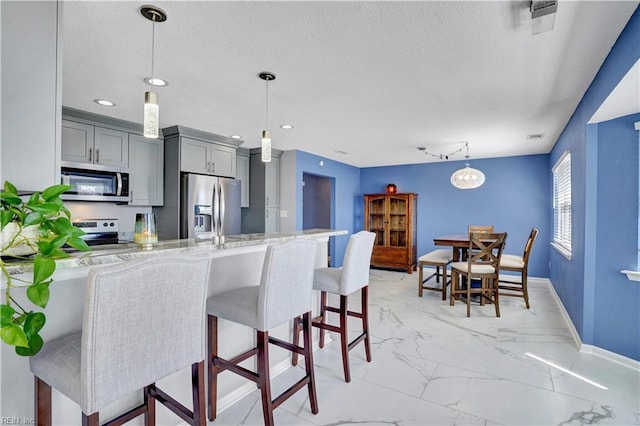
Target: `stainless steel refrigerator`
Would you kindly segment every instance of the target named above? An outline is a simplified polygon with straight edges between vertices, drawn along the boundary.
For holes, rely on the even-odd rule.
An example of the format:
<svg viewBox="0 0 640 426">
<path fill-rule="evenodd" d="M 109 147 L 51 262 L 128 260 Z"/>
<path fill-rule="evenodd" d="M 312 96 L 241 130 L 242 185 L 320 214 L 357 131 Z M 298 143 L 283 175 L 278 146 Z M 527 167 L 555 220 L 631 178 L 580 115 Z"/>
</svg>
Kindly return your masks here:
<svg viewBox="0 0 640 426">
<path fill-rule="evenodd" d="M 230 235 L 236 235 L 241 233 L 241 181 L 234 179 L 193 174 L 181 174 L 180 238 L 212 239 L 215 244 L 224 244 L 224 237 Z"/>
</svg>

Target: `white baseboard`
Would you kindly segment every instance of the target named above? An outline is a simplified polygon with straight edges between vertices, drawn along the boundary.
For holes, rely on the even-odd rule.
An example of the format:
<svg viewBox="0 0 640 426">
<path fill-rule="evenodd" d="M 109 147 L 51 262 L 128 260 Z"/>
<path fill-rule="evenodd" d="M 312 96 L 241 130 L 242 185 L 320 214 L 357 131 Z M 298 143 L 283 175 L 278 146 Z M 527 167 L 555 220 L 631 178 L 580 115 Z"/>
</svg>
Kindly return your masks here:
<svg viewBox="0 0 640 426">
<path fill-rule="evenodd" d="M 560 310 L 563 317 L 570 331 L 577 348 L 580 352 L 593 355 L 609 361 L 637 371 L 640 370 L 640 362 L 624 356 L 601 348 L 596 346 L 582 343 L 581 338 L 576 329 L 561 300 L 555 290 L 551 281 L 545 278 L 536 278 L 530 277 L 528 282 L 537 281 L 545 282 L 550 290 L 555 301 Z"/>
</svg>

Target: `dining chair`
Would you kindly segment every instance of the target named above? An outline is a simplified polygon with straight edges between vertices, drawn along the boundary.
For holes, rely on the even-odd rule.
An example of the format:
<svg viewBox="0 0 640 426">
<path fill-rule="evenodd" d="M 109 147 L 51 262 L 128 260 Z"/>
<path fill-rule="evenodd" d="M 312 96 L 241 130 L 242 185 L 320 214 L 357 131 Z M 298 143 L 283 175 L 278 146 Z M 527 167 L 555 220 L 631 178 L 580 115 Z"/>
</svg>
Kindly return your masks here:
<svg viewBox="0 0 640 426">
<path fill-rule="evenodd" d="M 453 254 L 451 250 L 443 249 L 436 249 L 418 258 L 418 296 L 423 297 L 423 290 L 427 290 L 440 291 L 442 295 L 442 300 L 446 300 L 446 290 L 450 282 L 447 277 L 447 266 L 453 261 Z M 432 266 L 436 268 L 434 273 L 425 278 L 423 270 L 425 266 Z M 425 284 L 432 278 L 435 277 L 436 284 L 441 282 L 440 286 L 430 286 Z"/>
<path fill-rule="evenodd" d="M 505 274 L 500 278 L 499 285 L 500 295 L 504 296 L 523 297 L 525 302 L 526 308 L 530 308 L 527 283 L 528 279 L 528 266 L 530 254 L 539 230 L 534 227 L 531 232 L 527 241 L 525 244 L 524 251 L 522 256 L 509 254 L 503 254 L 501 259 L 500 266 L 500 271 L 508 271 L 519 272 L 521 276 L 519 282 L 510 279 L 505 279 Z"/>
<path fill-rule="evenodd" d="M 370 262 L 376 233 L 361 231 L 350 236 L 344 256 L 343 267 L 339 268 L 319 268 L 315 270 L 313 288 L 315 290 L 320 291 L 320 314 L 313 319 L 312 326 L 320 328 L 319 347 L 323 349 L 325 340 L 325 330 L 339 333 L 345 383 L 351 381 L 349 358 L 349 352 L 361 342 L 364 342 L 365 355 L 367 362 L 371 362 L 371 356 L 368 314 L 368 289 Z M 362 332 L 350 342 L 347 329 L 348 317 L 360 318 L 362 325 Z M 348 296 L 358 290 L 361 294 L 361 307 L 360 312 L 348 310 Z M 339 326 L 326 323 L 327 312 L 337 313 L 339 317 Z M 327 300 L 328 293 L 340 296 L 339 307 L 327 305 Z M 295 322 L 294 333 L 294 344 L 299 336 L 300 320 Z M 297 354 L 293 353 L 292 365 L 297 365 Z"/>
<path fill-rule="evenodd" d="M 485 300 L 494 304 L 496 316 L 500 318 L 498 283 L 500 266 L 500 262 L 506 239 L 508 233 L 479 233 L 471 232 L 467 260 L 451 263 L 451 274 L 450 305 L 454 307 L 455 299 L 461 295 L 465 295 L 467 307 L 467 317 L 470 317 L 470 308 L 471 296 L 476 294 L 480 295 L 480 304 L 484 305 Z M 473 288 L 471 279 L 478 279 L 482 282 L 480 288 Z M 465 278 L 467 288 L 460 288 L 461 278 Z"/>
<path fill-rule="evenodd" d="M 468 233 L 473 233 L 471 232 L 480 233 L 493 233 L 494 231 L 494 225 L 468 225 Z"/>
<path fill-rule="evenodd" d="M 286 400 L 304 387 L 308 388 L 310 406 L 313 414 L 318 414 L 318 405 L 313 364 L 311 333 L 311 298 L 317 247 L 316 241 L 301 239 L 268 246 L 265 257 L 259 285 L 239 287 L 210 297 L 207 302 L 208 326 L 208 390 L 209 420 L 214 421 L 217 415 L 217 381 L 219 373 L 228 370 L 256 383 L 260 391 L 265 425 L 274 425 L 273 411 Z M 278 396 L 272 399 L 270 379 L 269 343 L 305 357 L 305 375 Z M 218 352 L 218 319 L 234 322 L 256 330 L 255 346 L 230 359 L 223 359 Z M 295 319 L 302 316 L 303 336 L 303 347 L 298 346 L 297 340 L 292 344 L 269 335 L 269 330 Z M 251 371 L 239 364 L 253 356 L 256 357 L 257 371 Z"/>
<path fill-rule="evenodd" d="M 210 274 L 210 259 L 200 257 L 174 257 L 161 256 L 94 268 L 88 273 L 82 330 L 47 342 L 39 353 L 30 359 L 30 368 L 35 377 L 36 424 L 41 425 L 52 425 L 52 388 L 56 389 L 80 406 L 82 413 L 82 425 L 99 425 L 99 410 L 137 390 L 143 390 L 142 403 L 109 421 L 108 425 L 120 425 L 144 413 L 146 425 L 155 425 L 155 401 L 160 402 L 188 424 L 204 426 L 206 422 L 204 380 L 205 304 Z M 191 366 L 193 410 L 190 410 L 156 386 L 155 381 Z"/>
</svg>

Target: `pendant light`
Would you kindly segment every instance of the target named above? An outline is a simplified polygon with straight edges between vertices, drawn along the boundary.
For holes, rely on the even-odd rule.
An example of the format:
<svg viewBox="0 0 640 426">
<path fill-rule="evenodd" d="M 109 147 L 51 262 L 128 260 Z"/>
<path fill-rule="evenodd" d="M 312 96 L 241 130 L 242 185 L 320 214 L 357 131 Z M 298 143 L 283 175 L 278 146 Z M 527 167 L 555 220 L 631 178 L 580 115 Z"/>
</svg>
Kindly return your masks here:
<svg viewBox="0 0 640 426">
<path fill-rule="evenodd" d="M 259 74 L 259 78 L 265 80 L 266 84 L 265 119 L 265 127 L 262 132 L 261 139 L 261 158 L 262 162 L 271 162 L 271 134 L 268 128 L 268 84 L 270 80 L 275 80 L 276 76 L 270 72 L 263 72 Z"/>
<path fill-rule="evenodd" d="M 465 142 L 466 153 L 465 158 L 466 160 L 464 168 L 460 169 L 453 173 L 450 180 L 453 186 L 460 189 L 472 189 L 480 187 L 485 181 L 485 175 L 478 169 L 471 168 L 469 163 L 468 142 Z"/>
<path fill-rule="evenodd" d="M 150 83 L 151 89 L 145 92 L 144 101 L 143 135 L 148 138 L 158 138 L 159 134 L 159 115 L 158 94 L 152 91 L 152 86 Z M 144 17 L 152 22 L 152 40 L 151 63 L 151 79 L 154 79 L 154 64 L 155 42 L 155 22 L 165 22 L 167 18 L 166 12 L 154 6 L 145 5 L 141 7 L 140 12 Z"/>
</svg>

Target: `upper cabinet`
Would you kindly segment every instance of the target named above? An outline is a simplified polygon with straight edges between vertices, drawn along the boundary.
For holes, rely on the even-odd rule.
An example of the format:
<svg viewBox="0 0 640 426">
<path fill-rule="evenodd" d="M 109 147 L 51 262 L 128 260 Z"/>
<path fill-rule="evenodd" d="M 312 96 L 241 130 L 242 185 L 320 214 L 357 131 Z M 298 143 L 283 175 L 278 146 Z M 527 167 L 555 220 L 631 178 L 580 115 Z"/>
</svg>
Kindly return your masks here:
<svg viewBox="0 0 640 426">
<path fill-rule="evenodd" d="M 162 206 L 164 199 L 164 141 L 162 134 L 156 139 L 145 138 L 142 134 L 142 125 L 65 107 L 63 111 L 62 130 L 62 147 L 61 160 L 69 162 L 91 164 L 123 169 L 129 172 L 130 205 L 143 206 Z"/>
<path fill-rule="evenodd" d="M 236 153 L 234 148 L 214 143 L 185 137 L 181 137 L 181 171 L 188 172 L 228 177 L 236 177 Z"/>
<path fill-rule="evenodd" d="M 128 168 L 128 153 L 129 136 L 128 132 L 64 119 L 62 122 L 62 141 L 61 160 L 66 161 L 95 164 L 123 168 Z"/>
<path fill-rule="evenodd" d="M 140 135 L 130 134 L 129 139 L 130 188 L 131 201 L 129 205 L 163 206 L 164 175 L 163 171 L 164 145 L 164 139 L 150 139 Z"/>
<path fill-rule="evenodd" d="M 271 162 L 261 162 L 261 148 L 250 149 L 250 205 L 248 210 L 243 213 L 243 232 L 249 233 L 278 232 L 280 219 L 280 159 L 283 151 L 272 149 Z"/>
<path fill-rule="evenodd" d="M 177 158 L 167 158 L 167 162 L 178 161 L 180 172 L 194 173 L 236 178 L 236 149 L 243 141 L 182 126 L 173 126 L 163 129 L 166 144 L 165 150 L 169 149 L 178 154 Z"/>
<path fill-rule="evenodd" d="M 250 160 L 249 151 L 242 148 L 238 148 L 236 158 L 236 179 L 241 180 L 241 207 L 250 207 L 250 202 L 249 196 L 250 192 Z"/>
</svg>

